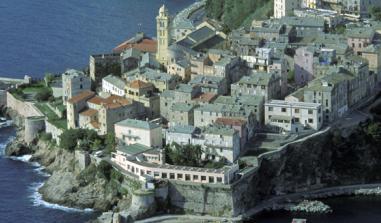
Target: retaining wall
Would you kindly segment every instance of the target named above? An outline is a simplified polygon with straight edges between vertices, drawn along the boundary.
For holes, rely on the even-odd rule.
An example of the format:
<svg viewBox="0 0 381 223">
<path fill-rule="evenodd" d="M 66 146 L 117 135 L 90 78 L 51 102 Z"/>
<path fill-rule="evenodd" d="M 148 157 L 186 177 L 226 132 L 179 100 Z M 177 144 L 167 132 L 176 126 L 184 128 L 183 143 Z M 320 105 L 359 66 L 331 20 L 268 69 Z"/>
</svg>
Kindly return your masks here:
<svg viewBox="0 0 381 223">
<path fill-rule="evenodd" d="M 7 91 L 6 102 L 6 106 L 17 112 L 20 116 L 25 117 L 23 118 L 30 117 L 43 116 L 43 115 L 31 102 L 27 102 L 20 100 L 16 99 L 13 95 L 8 92 Z"/>
<path fill-rule="evenodd" d="M 63 130 L 50 123 L 48 120 L 45 120 L 45 123 L 46 133 L 50 133 L 52 135 L 52 139 L 54 139 L 59 146 L 60 143 L 60 137 L 63 132 Z"/>
</svg>

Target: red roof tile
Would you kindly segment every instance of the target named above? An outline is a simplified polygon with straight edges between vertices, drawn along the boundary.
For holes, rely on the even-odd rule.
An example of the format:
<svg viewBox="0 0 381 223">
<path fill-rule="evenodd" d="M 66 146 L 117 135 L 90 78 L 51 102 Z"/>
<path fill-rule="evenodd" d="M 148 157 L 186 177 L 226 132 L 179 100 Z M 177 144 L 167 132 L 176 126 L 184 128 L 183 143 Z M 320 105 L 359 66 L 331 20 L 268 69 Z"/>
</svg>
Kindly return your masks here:
<svg viewBox="0 0 381 223">
<path fill-rule="evenodd" d="M 238 118 L 231 118 L 223 117 L 221 118 L 217 118 L 215 122 L 217 124 L 233 126 L 242 126 L 246 124 L 247 122 L 245 120 Z"/>
<path fill-rule="evenodd" d="M 90 91 L 85 91 L 73 97 L 68 100 L 68 103 L 75 104 L 80 102 L 81 101 L 88 100 L 89 98 L 94 96 L 95 94 L 94 92 Z"/>
<path fill-rule="evenodd" d="M 122 43 L 113 49 L 113 52 L 118 53 L 120 53 L 125 50 L 132 48 L 134 48 L 143 52 L 156 53 L 157 49 L 157 41 L 152 39 L 146 38 L 144 38 L 144 39 L 137 43 L 130 43 L 129 40 L 126 41 Z"/>
</svg>

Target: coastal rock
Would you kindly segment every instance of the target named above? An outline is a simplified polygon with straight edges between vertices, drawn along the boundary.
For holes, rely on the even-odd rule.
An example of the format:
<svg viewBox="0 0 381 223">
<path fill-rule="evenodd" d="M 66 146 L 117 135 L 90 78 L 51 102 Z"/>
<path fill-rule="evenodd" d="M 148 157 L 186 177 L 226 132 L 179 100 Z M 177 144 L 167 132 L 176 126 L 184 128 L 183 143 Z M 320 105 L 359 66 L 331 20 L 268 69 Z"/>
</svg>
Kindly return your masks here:
<svg viewBox="0 0 381 223">
<path fill-rule="evenodd" d="M 116 213 L 110 212 L 104 212 L 103 214 L 96 219 L 93 223 L 133 223 L 134 221 L 129 212 L 114 212 Z"/>
<path fill-rule="evenodd" d="M 30 154 L 33 152 L 31 147 L 27 146 L 25 142 L 23 140 L 23 131 L 18 131 L 16 136 L 14 140 L 6 146 L 5 151 L 5 155 L 8 156 L 21 156 L 23 155 Z"/>
<path fill-rule="evenodd" d="M 303 201 L 297 205 L 291 207 L 289 210 L 295 212 L 299 212 L 316 213 L 328 213 L 332 212 L 332 209 L 327 205 L 320 201 L 313 201 L 305 200 Z"/>
<path fill-rule="evenodd" d="M 381 188 L 379 187 L 375 188 L 369 189 L 360 189 L 355 191 L 355 195 L 364 195 L 368 196 L 371 195 L 380 196 L 381 194 Z"/>
</svg>

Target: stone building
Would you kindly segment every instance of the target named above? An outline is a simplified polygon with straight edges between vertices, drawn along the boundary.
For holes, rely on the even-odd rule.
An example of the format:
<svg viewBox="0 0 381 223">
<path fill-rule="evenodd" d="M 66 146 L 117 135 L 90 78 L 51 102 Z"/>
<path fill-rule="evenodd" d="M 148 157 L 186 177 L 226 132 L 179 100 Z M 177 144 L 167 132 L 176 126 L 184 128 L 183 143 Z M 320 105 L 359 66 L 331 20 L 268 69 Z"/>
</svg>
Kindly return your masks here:
<svg viewBox="0 0 381 223">
<path fill-rule="evenodd" d="M 250 137 L 254 134 L 254 130 L 257 126 L 258 122 L 261 126 L 263 124 L 264 116 L 263 105 L 264 107 L 264 97 L 262 96 L 248 95 L 242 95 L 240 96 L 220 96 L 214 100 L 214 104 L 237 106 L 241 106 L 243 110 L 245 110 L 247 114 L 253 113 L 255 117 L 255 123 L 250 122 L 246 119 L 248 121 L 246 125 L 247 125 L 249 136 Z"/>
<path fill-rule="evenodd" d="M 193 99 L 200 95 L 201 93 L 201 88 L 198 86 L 193 86 L 184 84 L 180 84 L 173 90 L 168 90 L 163 92 L 160 96 L 160 111 L 162 118 L 167 121 L 171 119 L 172 115 L 171 116 L 173 105 L 173 104 L 177 103 L 194 104 Z"/>
<path fill-rule="evenodd" d="M 90 90 L 91 90 L 91 82 L 90 78 L 86 76 L 83 72 L 75 70 L 67 70 L 66 72 L 62 74 L 62 78 L 63 96 L 62 96 L 64 105 L 71 98 L 85 91 Z"/>
<path fill-rule="evenodd" d="M 316 36 L 324 34 L 325 26 L 325 22 L 324 18 L 320 17 L 302 17 L 304 18 L 296 17 L 284 17 L 279 20 L 279 23 L 286 25 L 289 30 L 292 26 L 295 29 L 297 38 L 312 37 L 316 37 Z"/>
<path fill-rule="evenodd" d="M 303 86 L 315 78 L 314 71 L 315 65 L 317 65 L 319 61 L 318 60 L 318 54 L 317 51 L 319 50 L 314 47 L 302 47 L 300 48 L 299 48 L 295 51 L 294 60 L 295 81 L 299 86 Z"/>
<path fill-rule="evenodd" d="M 352 48 L 355 54 L 360 55 L 363 50 L 368 47 L 372 43 L 375 36 L 375 31 L 370 27 L 365 27 L 361 28 L 353 28 L 348 30 L 346 36 L 347 34 L 347 42 L 348 46 Z"/>
<path fill-rule="evenodd" d="M 231 85 L 231 95 L 237 95 L 235 96 L 244 95 L 250 95 L 263 96 L 267 100 L 279 98 L 281 95 L 280 77 L 274 73 L 256 72 L 252 72 L 250 76 L 246 76 L 242 77 L 240 81 Z"/>
<path fill-rule="evenodd" d="M 240 143 L 241 152 L 245 147 L 246 142 L 250 139 L 249 134 L 249 128 L 247 125 L 247 121 L 243 119 L 239 118 L 231 118 L 224 117 L 220 118 L 217 118 L 217 119 L 215 123 L 216 126 L 224 126 L 228 128 L 231 128 L 237 131 L 239 135 L 241 144 Z"/>
<path fill-rule="evenodd" d="M 91 81 L 93 81 L 93 83 L 100 83 L 103 78 L 108 75 L 111 74 L 119 75 L 121 72 L 121 58 L 120 53 L 113 53 L 109 54 L 105 54 L 91 55 L 89 61 L 89 70 Z"/>
<path fill-rule="evenodd" d="M 375 74 L 376 76 L 376 83 L 381 81 L 380 74 L 381 76 L 381 45 L 372 45 L 374 44 L 370 45 L 363 50 L 362 51 L 361 56 L 366 59 L 369 63 L 369 71 Z"/>
<path fill-rule="evenodd" d="M 115 124 L 115 136 L 119 144 L 124 145 L 140 144 L 152 148 L 162 148 L 162 131 L 161 126 L 157 124 L 152 122 L 144 121 L 133 119 L 126 119 Z"/>
<path fill-rule="evenodd" d="M 113 127 L 115 123 L 127 118 L 136 118 L 136 105 L 131 101 L 122 97 L 114 95 L 104 98 L 95 95 L 95 93 L 90 91 L 86 91 L 70 99 L 67 104 L 67 110 L 68 128 L 78 128 L 91 129 L 96 131 L 100 135 L 105 135 L 110 132 L 115 131 Z"/>
<path fill-rule="evenodd" d="M 322 108 L 321 104 L 317 103 L 295 102 L 284 101 L 278 100 L 271 100 L 265 104 L 265 124 L 270 128 L 274 130 L 279 132 L 283 131 L 296 133 L 301 132 L 312 129 L 317 131 L 322 127 L 323 123 L 323 115 Z"/>
<path fill-rule="evenodd" d="M 319 103 L 322 105 L 323 117 L 323 122 L 330 123 L 328 122 L 333 122 L 344 115 L 349 109 L 348 100 L 348 84 L 347 80 L 352 78 L 351 76 L 344 73 L 340 73 L 338 74 L 328 75 L 309 84 L 304 90 L 304 102 L 315 103 Z"/>
<path fill-rule="evenodd" d="M 179 76 L 165 73 L 146 67 L 144 68 L 140 68 L 136 69 L 124 74 L 123 78 L 130 82 L 134 80 L 139 80 L 153 84 L 155 87 L 155 92 L 162 92 L 166 90 L 170 90 L 174 89 L 181 79 Z"/>
<path fill-rule="evenodd" d="M 186 82 L 190 80 L 191 78 L 191 64 L 186 60 L 178 60 L 170 64 L 167 66 L 167 73 L 181 77 L 182 81 Z"/>
<path fill-rule="evenodd" d="M 196 105 L 188 103 L 185 103 L 180 102 L 176 103 L 173 103 L 168 116 L 168 121 L 170 125 L 194 125 L 194 109 Z"/>
<path fill-rule="evenodd" d="M 87 107 L 87 100 L 95 96 L 95 93 L 91 91 L 84 91 L 78 95 L 69 99 L 67 105 L 67 124 L 69 129 L 71 129 L 75 128 L 79 126 L 79 113 Z"/>
<path fill-rule="evenodd" d="M 371 7 L 381 7 L 381 2 L 378 0 L 342 0 L 340 1 L 341 5 L 341 13 L 357 18 L 364 17 L 370 17 L 369 12 Z"/>
<path fill-rule="evenodd" d="M 293 14 L 293 10 L 301 7 L 301 0 L 274 0 L 274 18 L 281 18 L 285 16 L 289 16 Z"/>
<path fill-rule="evenodd" d="M 192 86 L 198 86 L 201 88 L 201 92 L 206 93 L 211 93 L 220 95 L 224 95 L 228 93 L 228 88 L 227 81 L 225 77 L 215 76 L 201 75 L 197 75 L 191 80 L 190 80 L 188 84 Z"/>
</svg>

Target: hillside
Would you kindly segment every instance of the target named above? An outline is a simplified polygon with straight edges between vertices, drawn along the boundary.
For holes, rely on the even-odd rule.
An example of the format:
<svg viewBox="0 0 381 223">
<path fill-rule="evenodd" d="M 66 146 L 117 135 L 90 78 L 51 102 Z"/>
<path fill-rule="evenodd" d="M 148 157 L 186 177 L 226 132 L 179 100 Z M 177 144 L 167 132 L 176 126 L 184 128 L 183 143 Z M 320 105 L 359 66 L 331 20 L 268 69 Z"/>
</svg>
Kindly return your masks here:
<svg viewBox="0 0 381 223">
<path fill-rule="evenodd" d="M 273 0 L 207 0 L 206 7 L 206 12 L 208 17 L 221 21 L 225 24 L 231 29 L 237 28 L 243 25 L 249 24 L 252 19 L 265 19 L 270 17 L 273 13 Z"/>
</svg>

